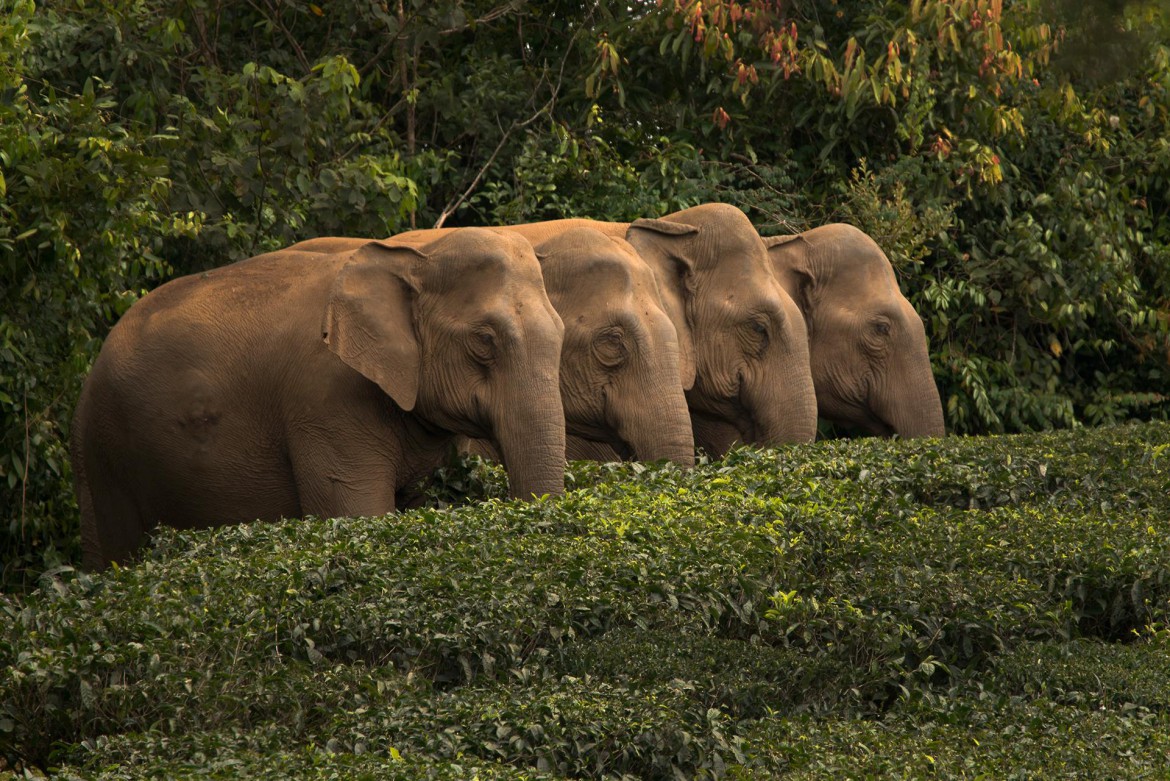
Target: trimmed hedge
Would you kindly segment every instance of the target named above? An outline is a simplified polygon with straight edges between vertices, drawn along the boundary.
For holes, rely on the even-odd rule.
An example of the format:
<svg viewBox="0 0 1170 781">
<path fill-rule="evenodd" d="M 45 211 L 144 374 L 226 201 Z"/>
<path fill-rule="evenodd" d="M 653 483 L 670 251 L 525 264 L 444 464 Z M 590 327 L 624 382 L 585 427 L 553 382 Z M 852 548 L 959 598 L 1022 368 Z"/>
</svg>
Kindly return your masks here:
<svg viewBox="0 0 1170 781">
<path fill-rule="evenodd" d="M 1116 709 L 1127 712 L 1147 711 L 1170 717 L 1170 636 L 1163 629 L 1152 636 L 1132 644 L 1107 643 L 1084 639 L 1066 643 L 1026 643 L 996 660 L 992 673 L 995 688 L 1019 696 L 1041 696 L 1060 703 L 1101 710 Z"/>
<path fill-rule="evenodd" d="M 881 719 L 774 719 L 754 723 L 744 737 L 753 767 L 750 777 L 805 780 L 850 778 L 871 780 L 956 778 L 961 779 L 1017 779 L 1040 778 L 1081 779 L 1085 781 L 1166 778 L 1170 752 L 1170 720 L 1165 716 L 1090 709 L 1058 704 L 1043 698 L 1030 700 L 996 697 L 987 700 L 948 701 L 899 711 Z"/>
<path fill-rule="evenodd" d="M 1062 709 L 1082 706 L 1013 662 L 1041 649 L 1066 662 L 1083 647 L 1136 654 L 1129 662 L 1085 662 L 1079 680 L 1098 668 L 1166 664 L 1162 645 L 1120 643 L 1154 635 L 1170 621 L 1170 495 L 1170 424 L 1153 424 L 1051 434 L 916 442 L 855 440 L 774 451 L 741 450 L 685 473 L 671 466 L 574 464 L 566 497 L 525 504 L 489 499 L 473 506 L 449 506 L 457 483 L 474 495 L 491 495 L 502 477 L 497 469 L 471 461 L 431 491 L 443 504 L 379 518 L 312 520 L 161 534 L 139 564 L 93 576 L 62 569 L 26 597 L 0 597 L 0 757 L 38 767 L 60 766 L 82 775 L 268 774 L 270 766 L 325 779 L 349 766 L 354 774 L 398 779 L 408 766 L 438 779 L 482 765 L 485 777 L 715 776 L 795 766 L 780 736 L 808 727 L 816 745 L 834 746 L 826 730 L 893 735 L 916 720 L 949 729 L 951 713 L 1007 698 L 1003 719 L 1074 719 Z M 1150 694 L 1126 741 L 1160 725 L 1161 702 Z M 894 769 L 917 745 L 889 737 Z M 366 765 L 368 753 L 391 759 L 398 751 L 408 764 Z M 1122 722 L 1104 721 L 1098 728 L 1121 741 Z M 838 752 L 824 761 L 829 769 L 853 755 Z M 1111 713 L 1126 703 L 1098 698 Z M 997 758 L 1013 761 L 1006 742 Z"/>
</svg>

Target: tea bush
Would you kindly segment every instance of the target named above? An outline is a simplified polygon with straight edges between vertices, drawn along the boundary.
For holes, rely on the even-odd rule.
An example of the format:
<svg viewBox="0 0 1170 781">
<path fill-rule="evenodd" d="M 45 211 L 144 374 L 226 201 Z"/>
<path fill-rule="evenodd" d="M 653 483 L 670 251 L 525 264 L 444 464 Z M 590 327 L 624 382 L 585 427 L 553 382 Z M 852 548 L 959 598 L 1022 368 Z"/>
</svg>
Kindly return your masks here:
<svg viewBox="0 0 1170 781">
<path fill-rule="evenodd" d="M 879 719 L 814 719 L 761 720 L 744 736 L 747 753 L 754 765 L 748 778 L 835 779 L 1021 778 L 1050 777 L 1077 779 L 1164 779 L 1170 747 L 1167 731 L 1170 722 L 1164 714 L 1106 711 L 1062 705 L 1046 699 L 994 697 L 918 708 L 902 708 Z"/>
<path fill-rule="evenodd" d="M 1164 745 L 1165 626 L 1170 619 L 1170 548 L 1164 523 L 1170 509 L 1170 424 L 1147 424 L 1043 434 L 922 441 L 850 440 L 770 451 L 743 449 L 684 473 L 671 465 L 574 463 L 566 497 L 526 504 L 490 499 L 459 506 L 448 488 L 437 505 L 377 518 L 290 521 L 189 532 L 163 530 L 137 564 L 94 575 L 60 569 L 31 594 L 0 599 L 0 750 L 7 760 L 89 776 L 272 774 L 280 766 L 324 778 L 342 770 L 394 779 L 412 771 L 438 778 L 481 767 L 485 777 L 699 777 L 788 771 L 823 778 L 855 761 L 869 773 L 966 772 L 968 758 L 986 756 L 989 766 L 1122 773 L 1122 754 L 1094 760 L 1081 755 L 1097 738 L 1116 741 L 1139 767 Z M 470 459 L 447 474 L 446 481 L 489 496 L 501 488 L 501 471 Z M 1078 722 L 1076 737 L 1047 756 L 1055 729 Z M 985 753 L 961 750 L 971 729 Z"/>
</svg>

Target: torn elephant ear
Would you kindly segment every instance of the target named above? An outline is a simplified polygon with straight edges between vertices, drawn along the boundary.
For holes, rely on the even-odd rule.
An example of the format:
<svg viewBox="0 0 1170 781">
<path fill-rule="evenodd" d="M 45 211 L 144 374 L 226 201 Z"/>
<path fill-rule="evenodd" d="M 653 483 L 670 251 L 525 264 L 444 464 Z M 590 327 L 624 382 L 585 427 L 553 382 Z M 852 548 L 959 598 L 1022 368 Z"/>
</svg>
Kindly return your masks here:
<svg viewBox="0 0 1170 781">
<path fill-rule="evenodd" d="M 678 341 L 680 377 L 684 391 L 694 387 L 696 377 L 696 354 L 693 328 L 687 317 L 687 303 L 694 293 L 694 267 L 688 249 L 700 232 L 700 227 L 664 219 L 638 219 L 629 225 L 625 239 L 653 271 L 664 311 L 675 327 Z"/>
<path fill-rule="evenodd" d="M 409 246 L 373 241 L 357 249 L 335 279 L 326 306 L 322 327 L 323 342 L 345 363 L 379 386 L 404 411 L 411 411 L 416 404 L 421 372 L 420 346 L 414 323 L 413 303 L 417 294 L 414 272 L 415 265 L 427 257 L 422 251 Z"/>
<path fill-rule="evenodd" d="M 809 262 L 809 243 L 801 234 L 762 237 L 775 273 L 780 284 L 798 306 L 807 324 L 809 320 L 813 303 L 813 293 L 816 283 L 816 277 Z"/>
</svg>

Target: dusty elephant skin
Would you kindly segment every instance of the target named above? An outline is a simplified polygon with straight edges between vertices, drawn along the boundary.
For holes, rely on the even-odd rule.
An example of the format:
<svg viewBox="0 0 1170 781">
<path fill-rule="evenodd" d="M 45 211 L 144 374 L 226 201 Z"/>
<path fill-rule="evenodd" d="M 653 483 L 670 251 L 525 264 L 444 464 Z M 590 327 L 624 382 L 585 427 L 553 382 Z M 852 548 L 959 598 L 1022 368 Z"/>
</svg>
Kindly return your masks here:
<svg viewBox="0 0 1170 781">
<path fill-rule="evenodd" d="M 673 324 L 665 312 L 653 273 L 624 239 L 606 235 L 591 227 L 572 227 L 535 243 L 534 249 L 540 263 L 548 296 L 566 326 L 560 366 L 560 385 L 567 430 L 567 454 L 570 459 L 609 460 L 624 457 L 650 461 L 670 460 L 686 468 L 694 464 L 694 446 L 680 367 L 678 342 Z M 365 240 L 334 237 L 306 240 L 290 250 L 335 252 L 359 246 Z M 428 242 L 458 229 L 412 231 L 395 236 L 392 241 L 412 244 Z M 472 452 L 492 458 L 499 458 L 491 444 L 478 439 L 467 447 Z"/>
<path fill-rule="evenodd" d="M 695 382 L 687 391 L 696 443 L 715 456 L 724 454 L 726 446 L 705 436 L 707 422 L 732 425 L 743 442 L 765 446 L 812 441 L 815 437 L 817 413 L 805 326 L 797 306 L 775 276 L 755 227 L 739 209 L 725 204 L 705 204 L 654 220 L 638 220 L 628 225 L 627 238 L 657 273 L 661 284 L 675 298 L 674 319 L 683 343 L 692 350 Z"/>
<path fill-rule="evenodd" d="M 694 464 L 694 446 L 681 376 L 678 341 L 673 324 L 664 311 L 655 277 L 624 239 L 606 236 L 590 227 L 573 228 L 535 245 L 550 299 L 566 325 L 561 368 L 561 391 L 569 437 L 567 448 L 569 458 L 587 458 L 595 444 L 607 445 L 622 455 L 648 461 L 668 459 L 686 468 Z"/>
<path fill-rule="evenodd" d="M 629 223 L 612 223 L 583 219 L 569 219 L 502 227 L 538 244 L 571 229 L 589 227 L 616 238 L 625 238 L 654 273 L 665 310 L 676 328 L 683 384 L 692 418 L 695 442 L 713 455 L 721 455 L 734 439 L 765 446 L 812 441 L 816 432 L 817 407 L 811 372 L 807 332 L 799 309 L 777 278 L 763 242 L 743 211 L 726 204 L 704 204 L 656 219 L 642 219 Z M 296 245 L 326 249 L 342 239 L 322 238 Z M 421 239 L 442 235 L 447 229 L 412 232 Z"/>
<path fill-rule="evenodd" d="M 112 330 L 84 386 L 73 423 L 72 459 L 80 508 L 85 566 L 95 568 L 130 557 L 156 523 L 186 528 L 289 517 L 381 514 L 396 509 L 396 492 L 443 462 L 457 435 L 485 437 L 499 445 L 515 497 L 562 493 L 564 482 L 564 421 L 557 376 L 564 329 L 545 292 L 539 266 L 528 242 L 486 230 L 469 229 L 419 248 L 372 241 L 342 255 L 280 251 L 167 283 L 135 304 Z"/>
<path fill-rule="evenodd" d="M 926 335 L 921 319 L 900 291 L 891 263 L 875 242 L 865 233 L 847 224 L 830 224 L 796 235 L 765 239 L 779 279 L 802 310 L 808 326 L 813 377 L 820 415 L 831 422 L 886 436 L 896 434 L 904 438 L 944 436 L 942 405 L 931 368 Z"/>
</svg>

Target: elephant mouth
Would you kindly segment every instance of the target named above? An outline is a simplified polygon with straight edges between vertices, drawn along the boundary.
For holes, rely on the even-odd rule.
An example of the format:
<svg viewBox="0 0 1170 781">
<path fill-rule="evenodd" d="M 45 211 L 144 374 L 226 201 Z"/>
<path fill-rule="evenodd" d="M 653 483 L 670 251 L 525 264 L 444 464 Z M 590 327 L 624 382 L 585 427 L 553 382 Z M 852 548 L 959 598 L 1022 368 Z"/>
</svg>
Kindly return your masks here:
<svg viewBox="0 0 1170 781">
<path fill-rule="evenodd" d="M 867 436 L 890 437 L 897 433 L 896 428 L 884 420 L 873 408 L 873 404 L 866 400 L 829 393 L 822 393 L 817 390 L 818 418 L 828 423 L 838 430 L 838 435 L 848 437 Z"/>
<path fill-rule="evenodd" d="M 897 432 L 895 428 L 884 421 L 875 417 L 861 425 L 870 435 L 881 437 L 893 437 Z"/>
<path fill-rule="evenodd" d="M 611 443 L 618 456 L 621 461 L 629 461 L 636 460 L 638 456 L 630 445 L 622 439 L 615 442 Z"/>
<path fill-rule="evenodd" d="M 587 442 L 595 442 L 606 445 L 616 451 L 621 461 L 632 461 L 636 456 L 633 446 L 624 440 L 613 430 L 591 424 L 567 423 L 565 429 L 565 433 L 570 436 L 575 436 Z"/>
</svg>

